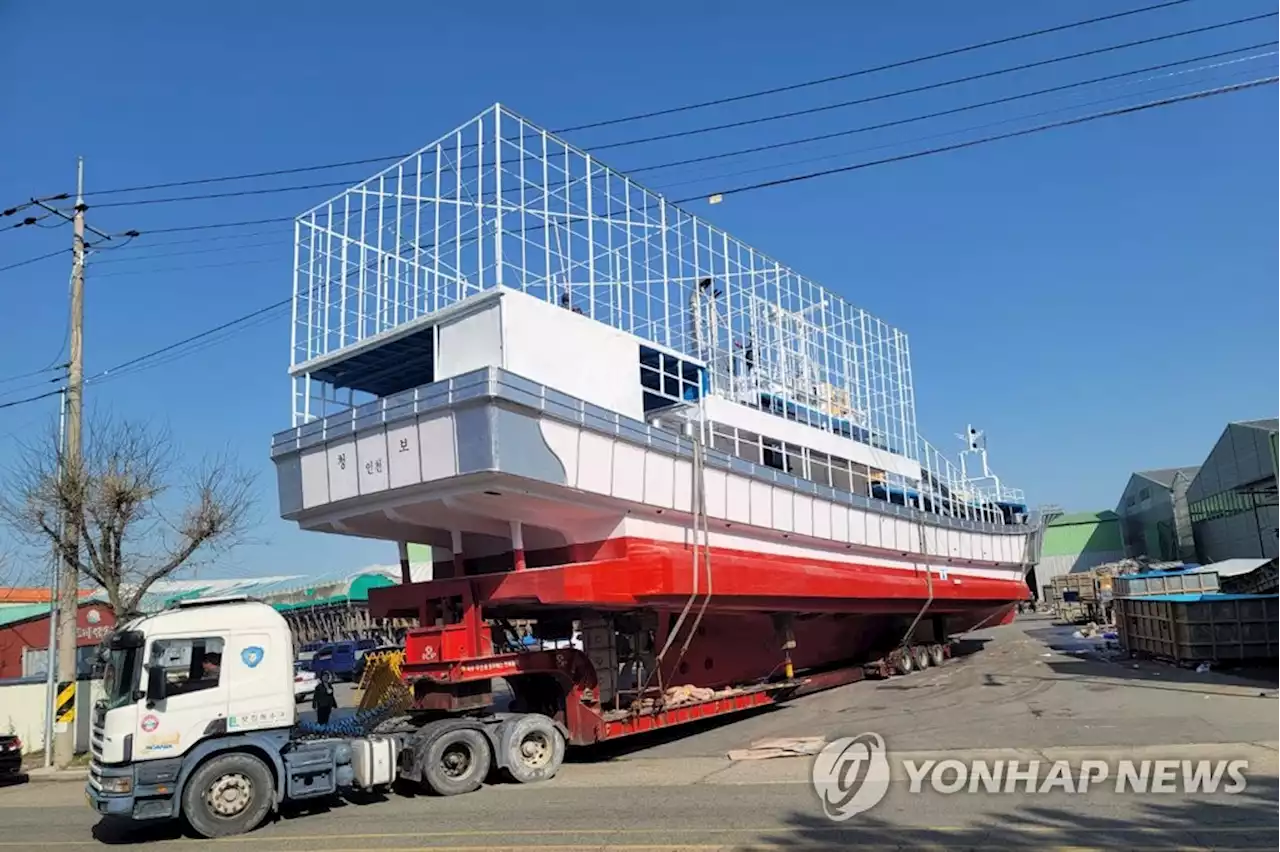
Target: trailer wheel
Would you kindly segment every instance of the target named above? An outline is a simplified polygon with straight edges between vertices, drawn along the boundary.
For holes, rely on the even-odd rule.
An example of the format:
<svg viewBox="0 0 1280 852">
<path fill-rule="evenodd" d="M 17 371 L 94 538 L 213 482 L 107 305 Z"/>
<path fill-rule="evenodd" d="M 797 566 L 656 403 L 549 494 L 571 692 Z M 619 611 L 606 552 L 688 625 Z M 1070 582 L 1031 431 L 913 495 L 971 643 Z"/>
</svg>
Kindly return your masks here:
<svg viewBox="0 0 1280 852">
<path fill-rule="evenodd" d="M 894 655 L 893 664 L 894 670 L 900 675 L 906 675 L 912 673 L 915 668 L 913 659 L 909 649 L 902 648 Z"/>
<path fill-rule="evenodd" d="M 925 646 L 916 646 L 911 651 L 915 665 L 918 670 L 923 670 L 929 667 L 931 661 L 928 650 Z"/>
<path fill-rule="evenodd" d="M 243 834 L 256 828 L 266 816 L 274 800 L 274 785 L 272 773 L 260 759 L 247 753 L 227 753 L 213 758 L 199 767 L 188 781 L 182 794 L 182 810 L 192 828 L 204 838 L 213 838 Z"/>
<path fill-rule="evenodd" d="M 480 787 L 490 770 L 492 762 L 492 751 L 488 740 L 482 732 L 471 729 L 462 728 L 447 731 L 436 737 L 427 747 L 421 772 L 421 778 L 430 791 L 442 796 L 451 796 L 472 792 Z"/>
<path fill-rule="evenodd" d="M 945 650 L 941 644 L 934 644 L 929 647 L 929 657 L 933 666 L 941 666 L 944 662 L 946 657 Z"/>
<path fill-rule="evenodd" d="M 539 714 L 528 714 L 519 717 L 509 723 L 502 739 L 506 773 L 517 783 L 530 783 L 553 778 L 564 760 L 566 744 L 564 738 L 550 718 Z"/>
</svg>

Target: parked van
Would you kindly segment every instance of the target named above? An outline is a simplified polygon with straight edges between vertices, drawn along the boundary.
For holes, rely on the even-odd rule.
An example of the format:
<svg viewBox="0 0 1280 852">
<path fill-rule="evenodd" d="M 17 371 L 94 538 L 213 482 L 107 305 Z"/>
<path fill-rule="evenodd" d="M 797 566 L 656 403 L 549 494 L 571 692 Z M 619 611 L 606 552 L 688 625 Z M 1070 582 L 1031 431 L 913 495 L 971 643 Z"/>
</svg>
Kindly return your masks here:
<svg viewBox="0 0 1280 852">
<path fill-rule="evenodd" d="M 325 644 L 316 650 L 310 662 L 310 668 L 317 676 L 326 671 L 330 671 L 336 680 L 354 680 L 357 664 L 364 653 L 377 647 L 377 642 L 372 639 L 363 639 L 359 640 L 347 640 Z"/>
</svg>

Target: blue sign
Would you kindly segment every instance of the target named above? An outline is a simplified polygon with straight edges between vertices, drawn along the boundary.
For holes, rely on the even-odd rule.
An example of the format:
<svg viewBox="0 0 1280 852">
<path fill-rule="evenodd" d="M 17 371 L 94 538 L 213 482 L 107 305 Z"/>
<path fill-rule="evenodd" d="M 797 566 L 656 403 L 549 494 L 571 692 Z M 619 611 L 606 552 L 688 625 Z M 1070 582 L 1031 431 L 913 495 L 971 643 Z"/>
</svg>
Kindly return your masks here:
<svg viewBox="0 0 1280 852">
<path fill-rule="evenodd" d="M 241 654 L 241 658 L 245 665 L 250 668 L 254 668 L 261 663 L 264 657 L 264 652 L 263 648 L 256 646 L 251 646 L 244 649 Z"/>
</svg>

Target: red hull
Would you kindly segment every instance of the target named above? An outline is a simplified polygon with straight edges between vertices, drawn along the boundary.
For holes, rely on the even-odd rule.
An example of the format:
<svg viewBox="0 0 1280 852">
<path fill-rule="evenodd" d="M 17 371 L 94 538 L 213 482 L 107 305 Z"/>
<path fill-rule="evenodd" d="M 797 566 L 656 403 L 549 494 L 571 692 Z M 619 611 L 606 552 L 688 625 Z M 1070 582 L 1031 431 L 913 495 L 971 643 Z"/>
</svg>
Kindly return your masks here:
<svg viewBox="0 0 1280 852">
<path fill-rule="evenodd" d="M 433 581 L 370 590 L 370 606 L 373 616 L 411 616 L 424 625 L 437 623 L 433 601 L 466 592 L 475 620 L 465 648 L 451 654 L 442 647 L 439 660 L 491 654 L 479 624 L 481 617 L 541 618 L 552 612 L 577 616 L 592 611 L 654 610 L 669 613 L 661 630 L 660 643 L 675 615 L 692 602 L 687 620 L 663 666 L 663 682 L 715 687 L 756 680 L 785 665 L 773 614 L 791 614 L 795 645 L 789 654 L 796 670 L 817 669 L 891 650 L 904 640 L 907 627 L 922 613 L 914 641 L 936 642 L 976 627 L 1001 623 L 1011 618 L 1017 601 L 1030 597 L 1025 582 L 952 574 L 945 581 L 934 571 L 932 602 L 926 572 L 835 561 L 825 562 L 721 549 L 712 550 L 710 574 L 700 565 L 695 589 L 692 553 L 686 546 L 653 540 L 613 539 L 606 542 L 437 565 L 437 574 L 455 575 Z M 683 655 L 679 654 L 695 621 L 699 627 Z"/>
<path fill-rule="evenodd" d="M 925 571 L 712 548 L 710 569 L 699 567 L 696 590 L 692 552 L 686 545 L 630 537 L 516 555 L 513 553 L 466 561 L 462 567 L 440 562 L 436 566 L 436 578 L 467 577 L 474 581 L 477 603 L 487 606 L 681 610 L 696 591 L 696 606 L 709 612 L 855 613 L 865 615 L 914 615 L 931 595 Z M 975 624 L 991 612 L 1031 598 L 1023 579 L 996 579 L 954 573 L 956 568 L 987 568 L 972 562 L 955 567 L 945 580 L 934 571 L 929 614 L 976 614 Z M 370 598 L 376 614 L 418 614 L 418 601 L 430 595 L 431 582 L 373 590 Z"/>
</svg>

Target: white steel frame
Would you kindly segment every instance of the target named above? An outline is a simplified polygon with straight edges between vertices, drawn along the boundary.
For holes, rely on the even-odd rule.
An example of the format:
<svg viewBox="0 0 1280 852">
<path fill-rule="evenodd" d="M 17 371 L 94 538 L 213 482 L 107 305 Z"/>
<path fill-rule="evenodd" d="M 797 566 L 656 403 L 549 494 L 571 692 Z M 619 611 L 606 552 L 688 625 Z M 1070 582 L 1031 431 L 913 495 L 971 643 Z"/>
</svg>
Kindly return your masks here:
<svg viewBox="0 0 1280 852">
<path fill-rule="evenodd" d="M 671 202 L 499 104 L 425 147 L 298 217 L 296 221 L 291 366 L 341 350 L 497 285 L 519 289 L 708 364 L 711 393 L 758 406 L 764 392 L 792 409 L 797 420 L 831 431 L 833 417 L 869 434 L 868 442 L 916 460 L 958 494 L 979 496 L 951 461 L 918 436 L 907 335 Z M 294 426 L 361 402 L 360 394 L 336 390 L 304 372 L 293 380 Z"/>
</svg>

